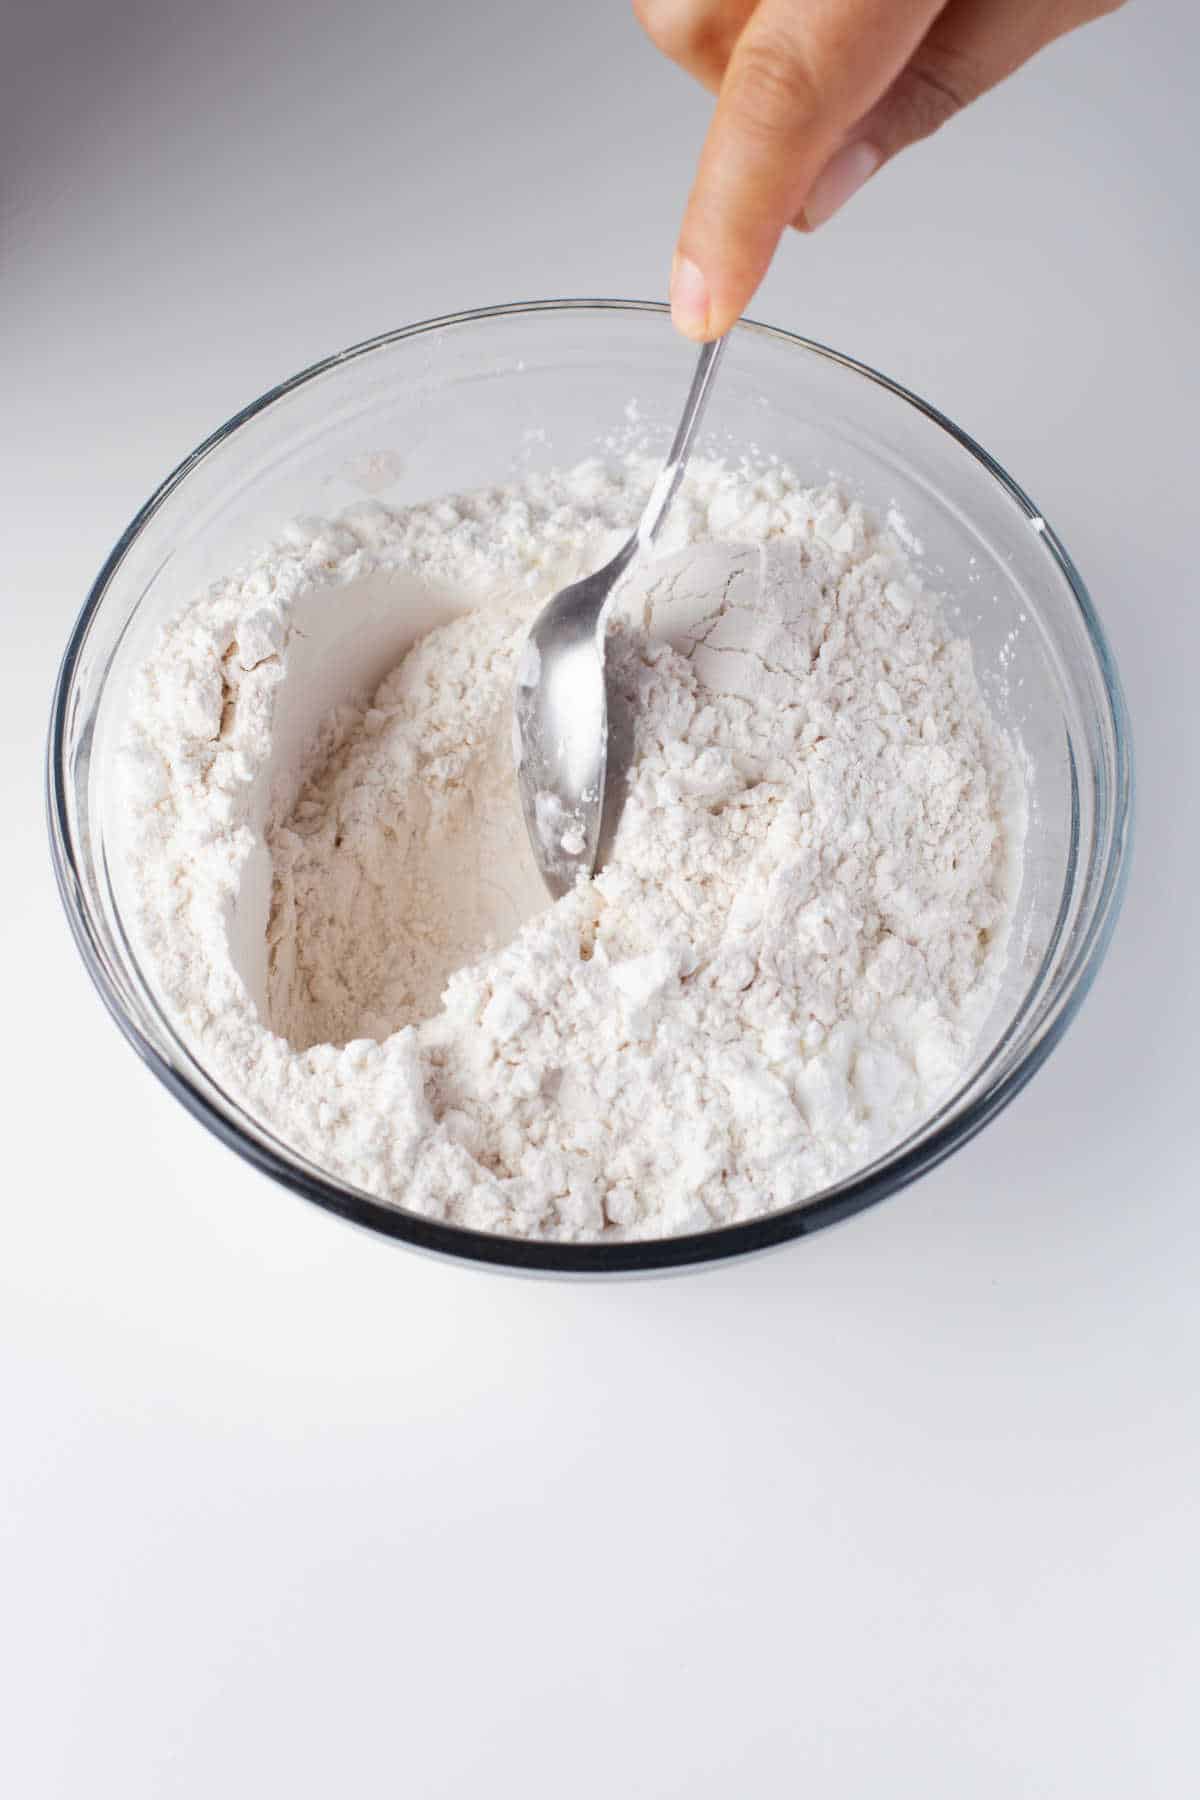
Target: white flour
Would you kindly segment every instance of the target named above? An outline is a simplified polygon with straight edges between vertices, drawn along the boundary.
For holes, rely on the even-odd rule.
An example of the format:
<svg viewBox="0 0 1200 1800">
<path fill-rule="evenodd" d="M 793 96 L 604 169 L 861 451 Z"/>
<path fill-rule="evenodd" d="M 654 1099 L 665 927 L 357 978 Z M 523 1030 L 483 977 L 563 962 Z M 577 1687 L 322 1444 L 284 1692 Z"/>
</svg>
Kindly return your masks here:
<svg viewBox="0 0 1200 1800">
<path fill-rule="evenodd" d="M 560 583 L 600 561 L 635 517 L 653 469 L 633 459 L 394 514 L 374 504 L 296 530 L 249 571 L 217 586 L 171 625 L 139 678 L 127 755 L 136 923 L 167 1002 L 204 1064 L 285 1142 L 349 1183 L 432 1216 L 510 1234 L 572 1239 L 670 1234 L 739 1219 L 801 1200 L 862 1164 L 907 1130 L 961 1077 L 1000 974 L 1018 877 L 1025 814 L 1015 757 L 980 700 L 966 643 L 950 640 L 900 541 L 831 489 L 808 493 L 782 470 L 697 469 L 682 495 L 665 555 L 645 576 L 611 645 L 617 756 L 629 765 L 624 807 L 597 880 L 549 906 L 526 847 L 511 765 L 510 710 L 514 665 L 531 612 Z M 321 633 L 361 649 L 382 618 L 401 631 L 415 591 L 437 625 L 372 693 L 305 693 L 337 660 Z"/>
</svg>

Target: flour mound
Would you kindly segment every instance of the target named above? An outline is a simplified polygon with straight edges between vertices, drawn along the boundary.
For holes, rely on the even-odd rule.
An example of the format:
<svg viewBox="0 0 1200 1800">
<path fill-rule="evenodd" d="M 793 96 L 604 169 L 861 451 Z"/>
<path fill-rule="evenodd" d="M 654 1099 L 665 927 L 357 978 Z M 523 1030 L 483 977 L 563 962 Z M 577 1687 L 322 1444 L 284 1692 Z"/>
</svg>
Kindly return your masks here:
<svg viewBox="0 0 1200 1800">
<path fill-rule="evenodd" d="M 668 1235 L 743 1219 L 806 1199 L 894 1143 L 962 1077 L 1002 969 L 1018 879 L 1025 814 L 1016 756 L 981 702 L 967 644 L 949 637 L 900 540 L 833 489 L 806 491 L 783 471 L 700 467 L 686 485 L 665 555 L 633 583 L 609 644 L 615 755 L 624 803 L 601 873 L 551 906 L 529 856 L 513 778 L 510 723 L 513 675 L 531 615 L 558 583 L 598 561 L 636 514 L 652 470 L 634 459 L 614 471 L 598 465 L 400 514 L 375 506 L 304 531 L 180 617 L 142 674 L 128 750 L 138 924 L 169 1001 L 205 1060 L 283 1139 L 342 1179 L 401 1206 L 486 1230 L 564 1240 Z M 277 690 L 289 677 L 296 600 L 393 571 L 454 583 L 472 609 L 428 632 L 376 689 L 327 709 L 285 780 L 271 764 Z M 252 995 L 231 951 L 230 921 L 255 858 L 270 865 L 262 992 Z"/>
</svg>

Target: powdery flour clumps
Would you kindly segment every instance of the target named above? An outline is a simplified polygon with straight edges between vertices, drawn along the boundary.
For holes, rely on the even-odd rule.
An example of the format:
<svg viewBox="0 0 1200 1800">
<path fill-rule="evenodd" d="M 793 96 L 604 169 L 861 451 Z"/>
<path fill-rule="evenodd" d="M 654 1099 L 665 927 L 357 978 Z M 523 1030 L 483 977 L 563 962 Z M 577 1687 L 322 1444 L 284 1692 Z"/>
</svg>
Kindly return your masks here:
<svg viewBox="0 0 1200 1800">
<path fill-rule="evenodd" d="M 600 561 L 635 518 L 654 470 L 636 458 L 396 513 L 372 503 L 329 523 L 300 525 L 250 570 L 215 587 L 171 624 L 139 678 L 125 760 L 137 928 L 168 1005 L 205 1066 L 283 1140 L 339 1178 L 410 1209 L 489 1231 L 566 1240 L 666 1235 L 730 1222 L 800 1201 L 865 1162 L 912 1126 L 961 1077 L 1000 976 L 1019 871 L 1024 805 L 1015 755 L 980 699 L 967 643 L 950 638 L 901 541 L 833 488 L 807 492 L 782 469 L 697 468 L 683 491 L 665 554 L 640 578 L 610 644 L 616 749 L 625 800 L 602 872 L 553 906 L 542 891 L 525 842 L 512 769 L 510 713 L 514 668 L 532 612 L 559 584 Z M 440 619 L 372 694 L 345 694 L 307 727 L 301 751 L 281 768 L 275 730 L 304 620 L 337 616 L 380 579 L 422 583 L 440 599 Z M 264 896 L 247 951 L 235 944 L 255 871 Z"/>
</svg>

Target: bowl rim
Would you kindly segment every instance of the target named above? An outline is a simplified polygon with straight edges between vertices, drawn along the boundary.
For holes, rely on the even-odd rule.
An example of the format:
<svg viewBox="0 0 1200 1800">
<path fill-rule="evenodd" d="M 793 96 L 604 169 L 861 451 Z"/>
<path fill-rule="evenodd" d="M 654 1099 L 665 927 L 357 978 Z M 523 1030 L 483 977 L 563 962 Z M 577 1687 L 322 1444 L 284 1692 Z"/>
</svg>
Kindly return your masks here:
<svg viewBox="0 0 1200 1800">
<path fill-rule="evenodd" d="M 880 371 L 813 339 L 747 318 L 734 331 L 782 343 L 839 365 L 913 408 L 957 443 L 997 483 L 1027 517 L 1071 592 L 1102 679 L 1113 762 L 1108 843 L 1090 915 L 1037 1036 L 1011 1069 L 954 1118 L 945 1118 L 954 1094 L 911 1137 L 813 1199 L 762 1217 L 678 1236 L 618 1243 L 559 1243 L 508 1237 L 428 1218 L 345 1185 L 245 1134 L 145 1037 L 126 1009 L 107 967 L 86 902 L 68 790 L 66 735 L 74 682 L 86 641 L 113 578 L 142 530 L 195 469 L 247 423 L 299 388 L 344 365 L 422 335 L 509 317 L 578 312 L 669 315 L 663 302 L 616 298 L 570 297 L 505 303 L 444 314 L 379 334 L 328 356 L 264 392 L 229 418 L 176 466 L 134 516 L 103 563 L 72 629 L 55 681 L 46 756 L 46 808 L 54 872 L 70 928 L 92 980 L 120 1030 L 155 1076 L 213 1134 L 259 1170 L 309 1201 L 371 1232 L 425 1251 L 527 1274 L 609 1276 L 680 1270 L 765 1250 L 839 1222 L 887 1198 L 962 1147 L 1014 1099 L 1054 1049 L 1082 1005 L 1107 950 L 1125 892 L 1132 822 L 1133 776 L 1130 724 L 1118 672 L 1089 592 L 1066 549 L 1027 494 L 984 448 L 938 409 Z"/>
</svg>

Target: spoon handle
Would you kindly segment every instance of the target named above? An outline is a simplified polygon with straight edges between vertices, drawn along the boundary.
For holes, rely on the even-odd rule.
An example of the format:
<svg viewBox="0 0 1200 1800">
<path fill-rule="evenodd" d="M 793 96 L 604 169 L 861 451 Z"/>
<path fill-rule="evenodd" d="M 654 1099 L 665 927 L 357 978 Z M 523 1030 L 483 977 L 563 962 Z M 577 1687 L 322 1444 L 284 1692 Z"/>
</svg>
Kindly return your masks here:
<svg viewBox="0 0 1200 1800">
<path fill-rule="evenodd" d="M 675 436 L 662 469 L 649 496 L 629 550 L 640 549 L 653 543 L 685 471 L 696 432 L 700 424 L 714 376 L 727 342 L 727 335 L 701 345 L 691 385 Z"/>
</svg>

